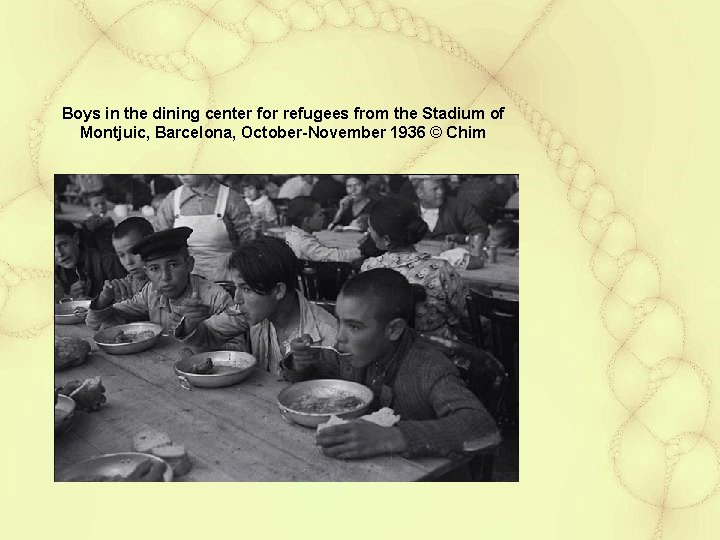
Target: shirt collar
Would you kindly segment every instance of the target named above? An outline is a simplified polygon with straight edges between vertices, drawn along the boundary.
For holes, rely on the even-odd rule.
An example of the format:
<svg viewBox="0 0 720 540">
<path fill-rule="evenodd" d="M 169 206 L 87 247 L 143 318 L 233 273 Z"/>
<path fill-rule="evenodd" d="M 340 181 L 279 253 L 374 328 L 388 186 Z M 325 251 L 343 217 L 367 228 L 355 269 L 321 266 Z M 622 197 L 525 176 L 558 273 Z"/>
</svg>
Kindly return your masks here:
<svg viewBox="0 0 720 540">
<path fill-rule="evenodd" d="M 170 308 L 170 299 L 158 292 L 154 285 L 150 281 L 149 288 L 150 286 L 149 308 L 158 307 Z M 181 296 L 171 301 L 176 304 L 191 296 L 195 290 L 198 290 L 198 276 L 191 274 L 186 288 Z"/>
<path fill-rule="evenodd" d="M 213 181 L 209 188 L 205 189 L 191 188 L 187 186 L 183 186 L 182 195 L 182 202 L 185 202 L 193 198 L 217 197 L 219 190 L 220 183 Z"/>
</svg>

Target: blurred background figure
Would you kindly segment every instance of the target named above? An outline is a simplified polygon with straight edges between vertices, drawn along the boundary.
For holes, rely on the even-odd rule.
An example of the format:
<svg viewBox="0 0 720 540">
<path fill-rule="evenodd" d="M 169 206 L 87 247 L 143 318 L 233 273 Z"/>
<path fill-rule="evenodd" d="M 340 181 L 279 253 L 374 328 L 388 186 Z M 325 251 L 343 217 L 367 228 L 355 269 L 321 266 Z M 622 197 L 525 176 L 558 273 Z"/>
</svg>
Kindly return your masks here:
<svg viewBox="0 0 720 540">
<path fill-rule="evenodd" d="M 488 229 L 487 224 L 470 204 L 463 198 L 446 197 L 444 182 L 448 175 L 410 175 L 418 200 L 422 219 L 428 224 L 427 239 L 444 239 L 449 236 L 462 240 L 469 234 L 482 234 L 487 235 Z"/>
<path fill-rule="evenodd" d="M 83 238 L 86 245 L 103 252 L 114 253 L 112 242 L 112 234 L 115 226 L 113 219 L 107 214 L 108 210 L 108 206 L 106 197 L 104 191 L 88 192 L 84 196 L 89 212 L 87 219 L 83 222 Z"/>
<path fill-rule="evenodd" d="M 478 175 L 468 177 L 460 186 L 458 190 L 458 198 L 468 202 L 486 223 L 494 223 L 497 218 L 495 212 L 495 208 L 503 208 L 512 194 L 516 175 Z"/>
<path fill-rule="evenodd" d="M 324 245 L 313 233 L 320 231 L 324 228 L 325 218 L 322 208 L 319 203 L 310 197 L 297 197 L 289 202 L 287 213 L 291 229 L 285 233 L 285 239 L 299 259 L 318 261 L 333 261 L 352 262 L 362 257 L 360 248 L 340 249 Z"/>
<path fill-rule="evenodd" d="M 258 223 L 261 230 L 265 231 L 268 227 L 277 225 L 277 213 L 273 204 L 265 191 L 268 184 L 267 176 L 263 175 L 246 175 L 241 182 L 243 196 L 251 211 L 255 228 L 258 229 Z"/>
<path fill-rule="evenodd" d="M 278 192 L 276 198 L 285 199 L 292 199 L 298 196 L 307 196 L 312 192 L 314 183 L 317 181 L 317 177 L 310 175 L 297 175 L 289 178 L 283 183 Z"/>
<path fill-rule="evenodd" d="M 339 207 L 329 227 L 336 230 L 341 230 L 345 227 L 351 227 L 360 230 L 367 230 L 367 224 L 358 219 L 361 215 L 366 214 L 371 200 L 367 193 L 367 188 L 368 178 L 364 175 L 348 175 L 345 184 L 346 195 L 341 198 L 339 202 Z"/>
<path fill-rule="evenodd" d="M 155 221 L 155 226 L 158 231 L 185 226 L 190 227 L 193 231 L 187 242 L 190 253 L 195 259 L 194 273 L 213 281 L 230 281 L 228 262 L 231 253 L 234 249 L 254 239 L 256 235 L 251 226 L 251 211 L 244 199 L 239 193 L 219 183 L 217 177 L 210 175 L 178 175 L 182 185 L 171 192 L 160 205 Z"/>
<path fill-rule="evenodd" d="M 318 202 L 320 203 L 323 208 L 336 207 L 341 199 L 346 196 L 346 179 L 348 175 L 319 175 L 309 195 Z"/>
<path fill-rule="evenodd" d="M 412 202 L 417 203 L 418 199 L 413 185 L 408 176 L 409 175 L 403 175 L 395 174 L 391 176 L 390 174 L 387 182 L 390 195 L 394 195 L 403 198 Z"/>
</svg>

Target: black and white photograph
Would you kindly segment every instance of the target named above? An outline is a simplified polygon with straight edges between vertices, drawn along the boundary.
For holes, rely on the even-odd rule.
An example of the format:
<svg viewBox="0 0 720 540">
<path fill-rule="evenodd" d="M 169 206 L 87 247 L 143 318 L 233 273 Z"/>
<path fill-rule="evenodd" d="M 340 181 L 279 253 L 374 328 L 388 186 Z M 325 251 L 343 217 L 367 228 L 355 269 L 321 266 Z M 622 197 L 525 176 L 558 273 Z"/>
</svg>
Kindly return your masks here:
<svg viewBox="0 0 720 540">
<path fill-rule="evenodd" d="M 55 174 L 54 243 L 54 481 L 347 482 L 519 482 L 519 175 L 518 174 Z"/>
</svg>

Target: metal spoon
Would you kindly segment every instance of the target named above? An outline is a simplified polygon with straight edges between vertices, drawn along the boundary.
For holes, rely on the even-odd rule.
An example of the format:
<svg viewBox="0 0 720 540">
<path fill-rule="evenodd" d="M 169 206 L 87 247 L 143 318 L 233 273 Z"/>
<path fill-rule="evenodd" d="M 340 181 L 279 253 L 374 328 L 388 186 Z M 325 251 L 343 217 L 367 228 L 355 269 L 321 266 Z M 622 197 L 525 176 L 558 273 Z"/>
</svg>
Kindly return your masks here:
<svg viewBox="0 0 720 540">
<path fill-rule="evenodd" d="M 341 352 L 334 347 L 333 346 L 317 345 L 313 345 L 315 344 L 307 346 L 312 349 L 325 349 L 333 351 L 340 356 L 347 356 L 352 354 L 353 353 Z"/>
</svg>

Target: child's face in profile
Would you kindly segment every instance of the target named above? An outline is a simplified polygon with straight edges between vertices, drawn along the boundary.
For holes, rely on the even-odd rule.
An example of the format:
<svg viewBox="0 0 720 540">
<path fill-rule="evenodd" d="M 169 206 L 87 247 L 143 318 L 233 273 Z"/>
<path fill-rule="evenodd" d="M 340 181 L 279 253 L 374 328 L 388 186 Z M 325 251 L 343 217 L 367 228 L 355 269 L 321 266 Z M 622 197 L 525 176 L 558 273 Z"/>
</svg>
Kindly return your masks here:
<svg viewBox="0 0 720 540">
<path fill-rule="evenodd" d="M 103 216 L 107 211 L 107 202 L 104 196 L 94 196 L 89 199 L 88 204 L 90 210 L 93 215 L 99 216 Z"/>
<path fill-rule="evenodd" d="M 305 218 L 304 223 L 304 229 L 308 232 L 317 232 L 323 230 L 324 226 L 325 218 L 322 207 L 318 203 L 315 207 L 315 213 L 310 217 Z"/>
<path fill-rule="evenodd" d="M 278 299 L 275 293 L 267 294 L 261 294 L 253 290 L 235 269 L 231 273 L 233 281 L 236 286 L 235 300 L 239 306 L 238 308 L 245 318 L 247 322 L 251 326 L 257 324 L 270 317 L 275 313 L 278 305 Z"/>
<path fill-rule="evenodd" d="M 378 320 L 378 310 L 375 304 L 380 300 L 347 296 L 340 293 L 337 299 L 336 308 L 336 313 L 339 323 L 337 338 L 337 348 L 342 352 L 350 354 L 344 358 L 355 368 L 362 368 L 383 357 L 391 347 L 392 342 L 387 332 L 387 325 Z"/>
<path fill-rule="evenodd" d="M 243 191 L 244 197 L 252 201 L 253 201 L 257 200 L 260 196 L 260 194 L 256 187 L 251 185 L 252 186 L 245 186 Z"/>
</svg>

